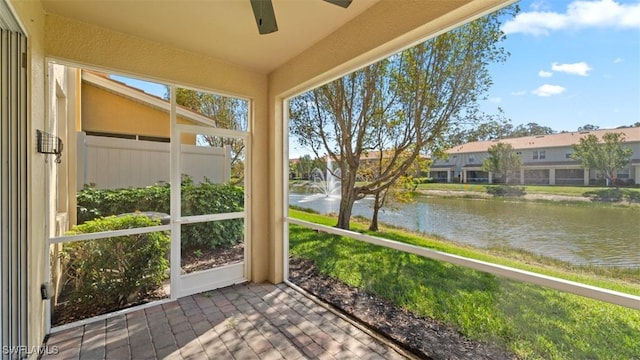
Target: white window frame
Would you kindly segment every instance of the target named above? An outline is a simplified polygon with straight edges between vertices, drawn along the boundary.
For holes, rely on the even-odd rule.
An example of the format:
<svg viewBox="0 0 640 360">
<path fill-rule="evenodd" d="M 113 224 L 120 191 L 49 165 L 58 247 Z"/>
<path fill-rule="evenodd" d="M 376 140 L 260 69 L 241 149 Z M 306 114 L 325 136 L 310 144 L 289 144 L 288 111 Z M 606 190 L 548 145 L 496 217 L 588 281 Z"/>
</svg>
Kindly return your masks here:
<svg viewBox="0 0 640 360">
<path fill-rule="evenodd" d="M 546 151 L 544 150 L 533 150 L 533 154 L 532 159 L 535 160 L 542 160 L 546 159 Z"/>
</svg>

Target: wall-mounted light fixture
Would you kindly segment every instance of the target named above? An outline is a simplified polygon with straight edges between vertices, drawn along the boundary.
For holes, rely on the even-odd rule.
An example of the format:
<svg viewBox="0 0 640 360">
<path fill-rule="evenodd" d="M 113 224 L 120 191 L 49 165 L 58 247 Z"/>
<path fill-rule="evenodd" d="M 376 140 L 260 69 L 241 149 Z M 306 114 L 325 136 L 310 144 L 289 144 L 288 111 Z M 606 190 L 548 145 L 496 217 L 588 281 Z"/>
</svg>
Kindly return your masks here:
<svg viewBox="0 0 640 360">
<path fill-rule="evenodd" d="M 40 130 L 36 130 L 37 134 L 37 152 L 45 154 L 52 154 L 56 155 L 55 160 L 56 163 L 60 163 L 63 149 L 63 144 L 62 140 L 58 137 L 49 133 Z"/>
</svg>

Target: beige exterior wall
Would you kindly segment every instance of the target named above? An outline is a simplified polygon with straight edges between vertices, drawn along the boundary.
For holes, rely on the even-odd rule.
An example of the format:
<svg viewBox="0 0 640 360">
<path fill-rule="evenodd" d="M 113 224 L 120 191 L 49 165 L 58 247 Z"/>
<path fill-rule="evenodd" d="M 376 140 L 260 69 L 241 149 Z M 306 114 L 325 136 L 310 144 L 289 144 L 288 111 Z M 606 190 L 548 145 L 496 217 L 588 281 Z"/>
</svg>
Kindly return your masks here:
<svg viewBox="0 0 640 360">
<path fill-rule="evenodd" d="M 568 160 L 574 161 L 571 159 L 567 158 L 567 154 L 572 153 L 571 147 L 557 147 L 559 148 L 554 148 L 538 149 L 545 151 L 545 159 L 541 160 L 533 160 L 533 150 L 527 150 L 522 152 L 521 157 L 524 162 L 547 161 L 545 162 L 569 161 Z"/>
<path fill-rule="evenodd" d="M 88 131 L 151 136 L 168 138 L 170 131 L 170 117 L 168 112 L 147 106 L 118 95 L 91 84 L 83 82 L 82 87 L 82 131 Z"/>
<path fill-rule="evenodd" d="M 567 158 L 567 154 L 572 154 L 572 146 L 559 146 L 557 147 L 546 147 L 523 149 L 514 149 L 515 152 L 520 153 L 522 167 L 522 171 L 527 170 L 549 170 L 550 184 L 555 184 L 555 170 L 574 169 L 582 169 L 582 167 L 575 159 Z M 450 154 L 448 159 L 438 159 L 434 161 L 432 171 L 433 176 L 438 171 L 442 171 L 451 170 L 450 177 L 451 182 L 457 181 L 457 176 L 460 171 L 465 169 L 468 171 L 481 171 L 483 161 L 489 157 L 488 152 L 460 152 L 455 154 Z M 631 159 L 632 163 L 626 169 L 620 169 L 621 172 L 627 172 L 630 179 L 634 180 L 635 184 L 640 184 L 640 142 L 627 142 L 625 145 L 633 150 L 633 154 Z M 584 185 L 588 185 L 590 179 L 595 179 L 597 176 L 595 169 L 585 173 Z M 539 151 L 544 151 L 545 159 L 533 159 L 534 152 L 538 152 L 539 158 Z M 521 175 L 520 178 L 522 182 L 526 179 Z M 470 164 L 476 165 L 470 168 Z"/>
<path fill-rule="evenodd" d="M 168 111 L 156 108 L 111 92 L 89 83 L 83 81 L 81 94 L 82 108 L 81 131 L 90 132 L 99 132 L 134 135 L 170 138 L 170 115 Z M 196 136 L 192 134 L 183 134 L 181 139 L 183 144 L 196 144 Z M 193 122 L 178 116 L 177 123 L 193 124 Z"/>
</svg>

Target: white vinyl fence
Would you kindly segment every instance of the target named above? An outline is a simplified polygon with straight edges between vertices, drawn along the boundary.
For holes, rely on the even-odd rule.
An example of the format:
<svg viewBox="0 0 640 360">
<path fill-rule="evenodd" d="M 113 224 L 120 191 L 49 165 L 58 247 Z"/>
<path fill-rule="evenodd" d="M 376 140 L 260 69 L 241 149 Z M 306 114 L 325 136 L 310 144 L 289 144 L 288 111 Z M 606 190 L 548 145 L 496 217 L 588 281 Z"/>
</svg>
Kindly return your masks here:
<svg viewBox="0 0 640 360">
<path fill-rule="evenodd" d="M 78 191 L 86 184 L 94 184 L 97 189 L 110 189 L 149 186 L 161 181 L 169 183 L 170 177 L 170 144 L 166 143 L 95 136 L 89 136 L 82 132 L 78 132 Z M 181 145 L 181 173 L 190 175 L 195 183 L 201 182 L 205 177 L 215 183 L 221 183 L 228 182 L 230 178 L 230 149 L 188 145 Z"/>
</svg>

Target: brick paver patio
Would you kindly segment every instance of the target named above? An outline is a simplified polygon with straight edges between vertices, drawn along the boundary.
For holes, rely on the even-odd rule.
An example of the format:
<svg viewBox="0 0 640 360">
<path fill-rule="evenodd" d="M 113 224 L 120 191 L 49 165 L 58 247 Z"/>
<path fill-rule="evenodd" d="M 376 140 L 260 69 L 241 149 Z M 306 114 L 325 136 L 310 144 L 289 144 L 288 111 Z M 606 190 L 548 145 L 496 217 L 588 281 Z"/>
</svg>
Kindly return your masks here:
<svg viewBox="0 0 640 360">
<path fill-rule="evenodd" d="M 369 335 L 285 284 L 242 284 L 183 298 L 178 300 L 55 333 L 50 336 L 46 344 L 49 351 L 56 349 L 59 353 L 46 355 L 43 359 L 239 359 L 402 359 L 406 358 L 391 347 Z"/>
</svg>

